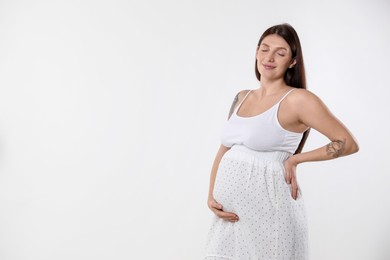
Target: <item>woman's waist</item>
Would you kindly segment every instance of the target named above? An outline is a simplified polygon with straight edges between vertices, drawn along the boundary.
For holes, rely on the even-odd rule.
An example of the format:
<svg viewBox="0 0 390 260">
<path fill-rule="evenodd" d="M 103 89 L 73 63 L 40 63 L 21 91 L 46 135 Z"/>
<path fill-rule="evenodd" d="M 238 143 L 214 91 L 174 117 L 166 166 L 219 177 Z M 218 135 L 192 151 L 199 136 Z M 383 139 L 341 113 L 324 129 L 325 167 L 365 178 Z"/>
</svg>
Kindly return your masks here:
<svg viewBox="0 0 390 260">
<path fill-rule="evenodd" d="M 255 159 L 266 161 L 277 161 L 282 162 L 284 161 L 292 155 L 291 153 L 284 151 L 275 150 L 271 150 L 267 151 L 267 150 L 263 151 L 255 150 L 244 145 L 240 144 L 235 144 L 229 149 L 230 153 L 240 153 L 247 156 L 252 157 Z"/>
</svg>

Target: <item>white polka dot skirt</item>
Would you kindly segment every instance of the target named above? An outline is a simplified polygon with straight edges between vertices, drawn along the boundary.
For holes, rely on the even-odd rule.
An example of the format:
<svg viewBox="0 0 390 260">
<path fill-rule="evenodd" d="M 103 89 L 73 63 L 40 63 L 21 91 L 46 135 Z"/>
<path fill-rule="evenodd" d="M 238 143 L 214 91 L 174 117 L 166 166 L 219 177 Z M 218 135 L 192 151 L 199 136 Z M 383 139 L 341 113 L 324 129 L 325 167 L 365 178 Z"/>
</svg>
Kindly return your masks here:
<svg viewBox="0 0 390 260">
<path fill-rule="evenodd" d="M 241 145 L 235 145 L 227 151 L 220 162 L 214 188 L 214 199 L 223 205 L 225 211 L 236 213 L 239 217 L 239 221 L 232 223 L 214 216 L 208 236 L 206 247 L 206 254 L 204 260 L 308 260 L 308 253 L 307 223 L 303 199 L 300 191 L 296 201 L 291 197 L 290 185 L 286 183 L 284 176 L 284 168 L 283 163 L 291 154 L 277 151 L 273 152 L 258 152 Z"/>
</svg>

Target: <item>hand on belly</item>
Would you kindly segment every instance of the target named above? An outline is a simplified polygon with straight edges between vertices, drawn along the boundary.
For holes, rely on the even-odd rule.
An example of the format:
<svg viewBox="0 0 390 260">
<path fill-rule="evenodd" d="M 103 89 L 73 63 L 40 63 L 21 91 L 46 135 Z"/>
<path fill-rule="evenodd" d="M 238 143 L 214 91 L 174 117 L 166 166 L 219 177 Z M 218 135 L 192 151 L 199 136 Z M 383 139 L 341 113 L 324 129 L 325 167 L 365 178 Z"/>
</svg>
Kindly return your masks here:
<svg viewBox="0 0 390 260">
<path fill-rule="evenodd" d="M 232 222 L 237 222 L 239 219 L 238 215 L 234 214 L 236 213 L 224 211 L 223 207 L 224 206 L 219 203 L 213 198 L 209 198 L 208 202 L 208 206 L 213 213 L 219 217 L 227 221 Z"/>
</svg>

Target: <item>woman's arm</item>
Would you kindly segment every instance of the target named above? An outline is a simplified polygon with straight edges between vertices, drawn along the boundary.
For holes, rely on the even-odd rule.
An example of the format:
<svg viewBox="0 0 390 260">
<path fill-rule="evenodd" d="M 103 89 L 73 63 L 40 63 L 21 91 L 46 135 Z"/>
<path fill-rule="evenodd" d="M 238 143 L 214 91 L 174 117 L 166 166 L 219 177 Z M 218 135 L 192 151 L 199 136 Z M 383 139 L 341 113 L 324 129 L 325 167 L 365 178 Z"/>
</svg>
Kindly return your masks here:
<svg viewBox="0 0 390 260">
<path fill-rule="evenodd" d="M 298 163 L 313 161 L 327 160 L 356 153 L 359 149 L 357 142 L 348 129 L 335 117 L 318 97 L 310 92 L 306 91 L 298 98 L 300 99 L 298 113 L 299 120 L 308 127 L 313 128 L 327 137 L 331 142 L 313 151 L 297 154 L 293 159 Z"/>
<path fill-rule="evenodd" d="M 213 193 L 216 176 L 219 164 L 223 156 L 230 148 L 220 145 L 220 147 L 217 153 L 213 163 L 210 176 L 209 193 L 208 198 L 214 199 L 213 197 Z"/>
<path fill-rule="evenodd" d="M 210 182 L 208 200 L 208 206 L 213 213 L 217 215 L 219 217 L 231 222 L 235 222 L 239 220 L 239 218 L 235 213 L 231 212 L 227 212 L 223 211 L 223 206 L 214 199 L 213 193 L 216 175 L 217 174 L 218 166 L 223 156 L 230 148 L 221 145 L 218 151 L 213 164 L 210 176 Z"/>
<path fill-rule="evenodd" d="M 214 198 L 213 193 L 215 181 L 219 165 L 221 160 L 223 156 L 230 148 L 223 146 L 225 145 L 221 145 L 215 157 L 211 171 L 210 178 L 209 190 L 208 199 L 208 207 L 218 216 L 228 221 L 234 222 L 238 220 L 238 216 L 231 212 L 223 212 L 223 206 L 217 202 Z M 241 101 L 248 90 L 244 90 L 239 92 L 235 97 L 229 111 L 228 119 L 229 119 L 237 105 Z"/>
<path fill-rule="evenodd" d="M 297 165 L 304 162 L 328 160 L 356 153 L 359 149 L 357 142 L 348 129 L 335 117 L 318 97 L 309 91 L 302 91 L 293 101 L 297 110 L 299 121 L 306 126 L 314 129 L 326 136 L 331 141 L 327 144 L 311 151 L 293 155 L 285 162 L 286 174 L 286 182 L 292 184 L 292 195 L 295 200 L 297 196 L 297 192 L 296 175 L 295 170 Z"/>
</svg>

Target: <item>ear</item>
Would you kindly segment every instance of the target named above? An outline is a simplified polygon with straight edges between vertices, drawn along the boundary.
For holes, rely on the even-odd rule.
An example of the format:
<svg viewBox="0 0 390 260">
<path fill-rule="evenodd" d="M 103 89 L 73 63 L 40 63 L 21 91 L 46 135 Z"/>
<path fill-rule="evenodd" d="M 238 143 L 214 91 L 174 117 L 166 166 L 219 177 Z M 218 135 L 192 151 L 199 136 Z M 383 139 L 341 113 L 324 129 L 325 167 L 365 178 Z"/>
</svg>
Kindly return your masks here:
<svg viewBox="0 0 390 260">
<path fill-rule="evenodd" d="M 294 67 L 296 63 L 296 59 L 294 58 L 292 62 L 289 67 L 289 68 L 293 68 Z"/>
</svg>

